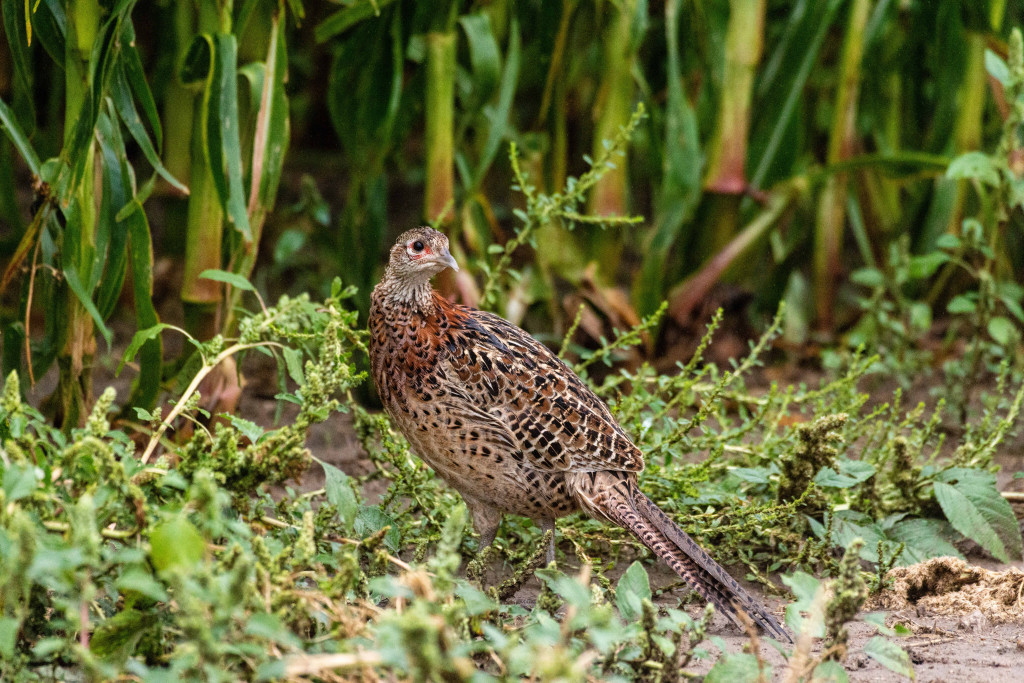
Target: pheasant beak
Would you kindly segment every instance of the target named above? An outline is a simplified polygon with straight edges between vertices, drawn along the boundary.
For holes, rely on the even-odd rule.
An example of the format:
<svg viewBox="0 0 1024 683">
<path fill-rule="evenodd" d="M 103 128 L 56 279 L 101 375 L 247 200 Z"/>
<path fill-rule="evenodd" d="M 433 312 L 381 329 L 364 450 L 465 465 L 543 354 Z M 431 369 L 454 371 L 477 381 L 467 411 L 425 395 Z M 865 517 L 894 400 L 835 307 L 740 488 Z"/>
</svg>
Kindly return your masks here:
<svg viewBox="0 0 1024 683">
<path fill-rule="evenodd" d="M 444 266 L 452 268 L 454 271 L 459 272 L 459 266 L 447 247 L 443 247 L 436 256 L 437 261 Z"/>
</svg>

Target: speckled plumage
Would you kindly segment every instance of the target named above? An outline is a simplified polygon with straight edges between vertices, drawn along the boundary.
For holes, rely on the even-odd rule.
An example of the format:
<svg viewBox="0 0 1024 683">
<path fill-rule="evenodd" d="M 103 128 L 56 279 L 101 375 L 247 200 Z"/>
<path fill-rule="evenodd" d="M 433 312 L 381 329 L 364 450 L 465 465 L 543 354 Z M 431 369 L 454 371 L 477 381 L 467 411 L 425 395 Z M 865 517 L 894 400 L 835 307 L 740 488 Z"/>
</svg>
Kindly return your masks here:
<svg viewBox="0 0 1024 683">
<path fill-rule="evenodd" d="M 393 247 L 385 276 L 373 292 L 369 319 L 371 370 L 385 408 L 414 451 L 464 497 L 484 545 L 492 542 L 504 513 L 525 515 L 552 529 L 556 518 L 580 510 L 628 529 L 707 599 L 735 620 L 736 608 L 744 609 L 764 630 L 779 638 L 789 638 L 773 617 L 735 582 L 715 561 L 637 488 L 637 473 L 644 468 L 642 454 L 612 417 L 608 407 L 558 358 L 526 332 L 493 314 L 451 303 L 430 289 L 430 277 L 447 267 L 458 268 L 448 251 L 447 237 L 429 227 L 406 231 Z"/>
</svg>

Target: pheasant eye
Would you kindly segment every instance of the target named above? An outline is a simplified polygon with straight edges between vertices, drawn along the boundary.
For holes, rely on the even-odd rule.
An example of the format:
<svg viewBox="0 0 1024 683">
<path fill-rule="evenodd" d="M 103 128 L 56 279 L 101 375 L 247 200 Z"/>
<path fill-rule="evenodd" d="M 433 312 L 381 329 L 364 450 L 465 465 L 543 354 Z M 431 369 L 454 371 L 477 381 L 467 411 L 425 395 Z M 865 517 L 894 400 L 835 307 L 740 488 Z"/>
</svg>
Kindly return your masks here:
<svg viewBox="0 0 1024 683">
<path fill-rule="evenodd" d="M 422 252 L 424 249 L 424 244 L 422 241 L 418 240 L 412 244 L 412 250 L 415 252 Z"/>
</svg>

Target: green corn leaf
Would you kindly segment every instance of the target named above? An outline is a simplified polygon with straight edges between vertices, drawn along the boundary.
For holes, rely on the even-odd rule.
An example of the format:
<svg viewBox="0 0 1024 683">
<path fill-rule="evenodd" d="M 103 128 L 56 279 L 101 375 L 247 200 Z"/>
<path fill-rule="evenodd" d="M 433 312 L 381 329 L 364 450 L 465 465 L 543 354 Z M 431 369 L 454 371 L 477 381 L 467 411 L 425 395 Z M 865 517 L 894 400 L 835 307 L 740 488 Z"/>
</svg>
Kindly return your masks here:
<svg viewBox="0 0 1024 683">
<path fill-rule="evenodd" d="M 336 12 L 328 17 L 317 26 L 314 33 L 317 42 L 321 43 L 341 34 L 353 26 L 369 18 L 379 16 L 382 10 L 396 0 L 357 0 L 357 2 Z"/>
<path fill-rule="evenodd" d="M 11 59 L 14 81 L 19 91 L 27 95 L 15 101 L 16 106 L 20 105 L 18 114 L 24 126 L 30 128 L 34 127 L 35 117 L 34 100 L 32 96 L 33 72 L 31 55 L 28 46 L 25 11 L 29 3 L 18 1 L 0 2 L 4 32 Z M 10 126 L 5 120 L 4 127 Z"/>
<path fill-rule="evenodd" d="M 125 220 L 129 237 L 129 255 L 131 263 L 133 297 L 137 328 L 148 329 L 159 324 L 159 317 L 153 303 L 153 250 L 148 220 L 144 211 L 133 211 Z M 161 337 L 156 335 L 144 342 L 140 349 L 140 372 L 133 386 L 133 392 L 127 404 L 153 408 L 160 390 L 163 350 Z"/>
<path fill-rule="evenodd" d="M 158 151 L 154 146 L 139 115 L 131 96 L 131 87 L 124 69 L 119 67 L 114 73 L 111 95 L 118 115 L 150 164 L 159 175 L 180 192 L 187 195 L 190 190 L 168 172 L 160 159 Z"/>
<path fill-rule="evenodd" d="M 25 133 L 22 129 L 13 110 L 0 99 L 0 124 L 23 160 L 25 161 L 33 175 L 41 176 L 41 162 L 36 152 Z"/>
<path fill-rule="evenodd" d="M 682 66 L 679 47 L 679 24 L 678 17 L 680 0 L 670 0 L 666 4 L 666 21 L 665 25 L 667 49 L 668 99 L 665 109 L 665 135 L 663 173 L 657 209 L 656 227 L 650 237 L 640 274 L 634 289 L 639 314 L 644 315 L 655 311 L 664 297 L 665 279 L 665 265 L 672 247 L 680 237 L 683 228 L 692 218 L 700 197 L 703 162 L 696 112 L 683 91 Z"/>
<path fill-rule="evenodd" d="M 489 14 L 482 12 L 461 16 L 458 21 L 466 36 L 472 73 L 473 99 L 478 106 L 489 100 L 498 82 L 501 71 L 501 60 L 499 47 L 494 35 Z"/>
<path fill-rule="evenodd" d="M 115 123 L 115 115 L 111 105 L 109 113 L 100 116 L 97 122 L 97 139 L 102 157 L 103 183 L 100 195 L 100 208 L 95 235 L 96 260 L 92 269 L 93 277 L 88 289 L 93 292 L 97 307 L 104 320 L 110 317 L 119 299 L 127 269 L 128 254 L 126 249 L 128 237 L 127 226 L 116 221 L 114 217 L 131 199 L 130 194 L 125 194 L 125 187 L 130 185 L 130 181 L 121 177 L 124 172 L 131 173 L 123 140 Z"/>
<path fill-rule="evenodd" d="M 65 41 L 67 20 L 63 5 L 60 0 L 44 0 L 40 3 L 36 3 L 32 16 L 33 40 L 37 39 L 56 64 L 63 64 L 66 53 Z"/>
<path fill-rule="evenodd" d="M 252 240 L 242 183 L 240 128 L 241 124 L 238 113 L 237 72 L 237 43 L 234 35 L 216 34 L 201 34 L 194 39 L 186 55 L 181 72 L 182 82 L 187 85 L 202 84 L 201 117 L 202 121 L 201 132 L 205 159 L 219 200 L 235 227 L 248 242 Z"/>
<path fill-rule="evenodd" d="M 152 92 L 147 81 L 140 57 L 134 44 L 135 40 L 134 25 L 127 23 L 124 32 L 122 52 L 119 66 L 126 82 L 130 84 L 131 90 L 146 116 L 146 121 L 153 133 L 157 152 L 163 149 L 163 134 L 161 121 Z"/>
<path fill-rule="evenodd" d="M 518 21 L 513 17 L 509 30 L 509 40 L 507 57 L 500 84 L 498 100 L 490 117 L 490 124 L 487 136 L 480 159 L 474 172 L 471 188 L 479 188 L 501 146 L 502 142 L 508 135 L 508 122 L 518 81 L 520 65 L 521 43 Z"/>
<path fill-rule="evenodd" d="M 249 205 L 252 223 L 257 226 L 262 224 L 265 214 L 272 210 L 275 202 L 285 155 L 289 145 L 289 101 L 285 91 L 285 80 L 287 73 L 288 56 L 285 33 L 281 28 L 281 16 L 275 16 L 271 32 L 270 45 L 266 62 L 253 147 L 252 176 L 253 180 Z"/>
<path fill-rule="evenodd" d="M 213 178 L 226 213 L 246 241 L 253 241 L 244 197 L 240 134 L 241 123 L 238 112 L 237 73 L 237 38 L 232 34 L 216 34 L 214 38 L 212 86 L 205 123 L 208 130 L 207 138 L 209 142 L 207 152 Z"/>
<path fill-rule="evenodd" d="M 805 95 L 805 87 L 828 31 L 838 10 L 844 3 L 840 0 L 829 0 L 825 3 L 811 3 L 813 11 L 802 18 L 794 16 L 794 21 L 799 21 L 798 38 L 792 42 L 796 49 L 786 66 L 795 68 L 782 68 L 779 73 L 793 74 L 788 83 L 782 84 L 765 95 L 765 99 L 774 102 L 782 101 L 782 106 L 770 121 L 770 129 L 764 142 L 759 142 L 756 128 L 750 146 L 752 157 L 757 155 L 756 150 L 761 150 L 749 184 L 754 187 L 763 187 L 766 180 L 772 181 L 776 174 L 774 168 L 777 156 L 783 147 L 783 141 L 791 126 L 792 118 L 800 101 Z M 785 98 L 779 98 L 780 92 L 785 92 Z"/>
<path fill-rule="evenodd" d="M 74 294 L 93 320 L 96 327 L 107 343 L 108 351 L 112 345 L 112 332 L 106 325 L 90 294 L 80 277 L 76 263 L 65 264 L 63 271 L 65 280 Z"/>
</svg>

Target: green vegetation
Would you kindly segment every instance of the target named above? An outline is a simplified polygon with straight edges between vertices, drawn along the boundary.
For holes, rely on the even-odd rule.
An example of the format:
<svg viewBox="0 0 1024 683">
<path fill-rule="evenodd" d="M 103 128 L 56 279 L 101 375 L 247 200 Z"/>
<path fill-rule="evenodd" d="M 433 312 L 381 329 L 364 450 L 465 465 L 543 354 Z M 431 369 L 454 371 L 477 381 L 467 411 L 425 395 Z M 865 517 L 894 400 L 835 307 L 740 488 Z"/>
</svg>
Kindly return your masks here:
<svg viewBox="0 0 1024 683">
<path fill-rule="evenodd" d="M 861 616 L 879 635 L 853 648 L 846 628 L 893 567 L 974 548 L 1002 562 L 1022 557 L 1020 525 L 997 487 L 995 456 L 1016 430 L 1024 397 L 1024 239 L 1024 38 L 1003 18 L 1021 15 L 1019 0 L 915 2 L 717 0 L 707 3 L 588 0 L 423 3 L 412 0 L 160 2 L 143 13 L 132 0 L 3 2 L 0 62 L 0 364 L 6 379 L 0 401 L 0 679 L 211 680 L 310 678 L 449 680 L 680 680 L 697 660 L 713 659 L 707 681 L 770 678 L 754 629 L 747 652 L 731 652 L 665 588 L 651 587 L 645 550 L 623 531 L 575 515 L 558 523 L 559 566 L 540 568 L 541 533 L 525 519 L 506 519 L 490 557 L 502 566 L 502 584 L 489 586 L 462 500 L 428 471 L 376 407 L 366 377 L 365 309 L 392 236 L 418 220 L 444 228 L 463 269 L 441 289 L 521 323 L 549 342 L 606 401 L 646 455 L 643 490 L 713 554 L 788 601 L 786 620 L 798 643 L 781 649 L 792 680 L 847 680 L 842 665 L 854 648 L 899 674 L 912 675 L 910 660 L 883 614 Z M 359 478 L 315 459 L 305 447 L 308 429 L 346 411 L 371 467 Z M 245 359 L 257 353 L 277 361 L 278 412 L 272 429 L 235 413 Z M 755 293 L 740 316 L 767 331 L 725 363 L 712 352 L 737 337 L 722 312 L 700 317 L 724 285 Z M 792 385 L 771 379 L 770 365 L 794 366 L 810 354 L 815 380 Z M 93 390 L 93 367 L 116 368 L 133 379 L 130 391 Z M 324 489 L 298 493 L 292 480 L 311 467 L 325 470 Z M 508 601 L 536 574 L 542 589 L 532 609 Z M 34 405 L 26 398 L 49 372 L 53 394 Z M 924 383 L 933 399 L 908 404 Z M 886 378 L 898 389 L 878 400 Z"/>
</svg>

